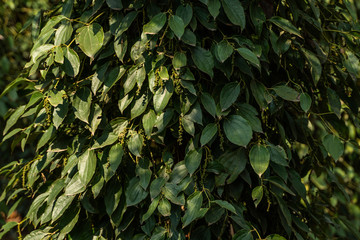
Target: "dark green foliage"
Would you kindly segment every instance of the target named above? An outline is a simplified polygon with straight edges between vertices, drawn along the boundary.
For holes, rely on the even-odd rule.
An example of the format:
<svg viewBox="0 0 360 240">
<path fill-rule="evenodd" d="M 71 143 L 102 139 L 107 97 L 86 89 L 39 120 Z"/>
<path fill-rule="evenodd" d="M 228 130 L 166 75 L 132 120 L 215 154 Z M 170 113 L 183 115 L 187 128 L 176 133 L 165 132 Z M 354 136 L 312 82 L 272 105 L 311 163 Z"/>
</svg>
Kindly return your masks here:
<svg viewBox="0 0 360 240">
<path fill-rule="evenodd" d="M 145 1 L 110 0 L 80 1 L 67 0 L 45 18 L 22 76 L 15 80 L 32 96 L 29 102 L 10 113 L 3 133 L 5 139 L 35 152 L 34 159 L 18 159 L 0 170 L 9 180 L 0 198 L 0 202 L 28 201 L 31 205 L 20 227 L 29 232 L 25 239 L 130 239 L 359 239 L 360 224 L 358 159 L 360 93 L 357 86 L 360 75 L 358 7 L 351 1 L 294 0 L 282 1 L 257 0 Z M 19 129 L 17 125 L 25 115 L 33 120 L 24 128 Z M 4 225 L 4 232 L 16 225 Z"/>
</svg>

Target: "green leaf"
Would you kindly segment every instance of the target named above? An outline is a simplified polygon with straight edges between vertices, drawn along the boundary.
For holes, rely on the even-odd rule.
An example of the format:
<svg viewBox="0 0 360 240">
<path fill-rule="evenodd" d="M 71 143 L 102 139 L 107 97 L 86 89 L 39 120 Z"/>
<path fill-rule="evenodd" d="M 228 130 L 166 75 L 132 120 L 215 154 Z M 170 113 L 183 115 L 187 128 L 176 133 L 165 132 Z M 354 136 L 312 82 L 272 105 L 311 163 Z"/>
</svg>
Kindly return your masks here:
<svg viewBox="0 0 360 240">
<path fill-rule="evenodd" d="M 159 177 L 155 179 L 154 179 L 151 184 L 150 187 L 150 195 L 152 200 L 158 196 L 160 194 L 161 190 L 165 183 L 166 182 L 164 178 L 160 177 Z"/>
<path fill-rule="evenodd" d="M 149 96 L 146 91 L 146 93 L 145 93 L 137 98 L 133 103 L 131 107 L 131 119 L 133 119 L 141 115 L 146 109 L 149 101 Z"/>
<path fill-rule="evenodd" d="M 0 233 L 0 238 L 1 238 L 13 228 L 19 224 L 16 222 L 8 222 L 2 226 L 0 230 L 1 230 Z"/>
<path fill-rule="evenodd" d="M 272 234 L 272 235 L 267 236 L 265 240 L 286 240 L 286 238 L 285 238 L 280 235 L 276 234 Z"/>
<path fill-rule="evenodd" d="M 91 180 L 94 174 L 96 169 L 97 159 L 95 152 L 93 150 L 87 149 L 79 158 L 78 167 L 79 173 L 79 177 L 82 184 L 86 186 Z"/>
<path fill-rule="evenodd" d="M 187 29 L 185 29 L 185 31 L 183 35 L 181 40 L 185 43 L 191 46 L 196 46 L 196 36 L 191 30 Z"/>
<path fill-rule="evenodd" d="M 124 67 L 125 66 L 117 66 L 112 69 L 107 76 L 104 82 L 103 91 L 102 95 L 104 96 L 116 83 L 121 77 L 125 74 L 126 70 Z"/>
<path fill-rule="evenodd" d="M 249 143 L 252 138 L 252 131 L 251 127 L 247 121 L 242 117 L 238 115 L 231 115 L 224 120 L 223 126 L 226 137 L 234 144 L 241 146 L 245 146 Z"/>
<path fill-rule="evenodd" d="M 57 29 L 55 33 L 54 43 L 57 47 L 58 46 L 62 44 L 66 44 L 70 39 L 72 35 L 73 31 L 73 30 L 72 26 L 70 22 L 66 22 L 65 24 L 61 24 L 58 29 Z"/>
<path fill-rule="evenodd" d="M 76 93 L 72 102 L 72 104 L 75 110 L 75 116 L 82 121 L 86 123 L 89 123 L 88 120 L 90 114 L 91 108 L 91 90 L 86 87 L 84 87 L 79 90 Z"/>
<path fill-rule="evenodd" d="M 243 229 L 237 232 L 236 233 L 233 237 L 233 240 L 253 240 L 252 233 L 253 230 L 249 230 Z"/>
<path fill-rule="evenodd" d="M 203 192 L 196 191 L 188 197 L 186 206 L 186 210 L 184 216 L 182 217 L 183 227 L 184 228 L 189 225 L 189 224 L 195 220 L 200 217 L 203 217 L 205 214 L 207 209 L 201 208 L 203 200 L 202 193 Z"/>
<path fill-rule="evenodd" d="M 47 236 L 51 234 L 51 233 L 46 232 L 43 230 L 36 230 L 34 231 L 33 231 L 25 236 L 24 240 L 41 240 L 46 239 Z"/>
<path fill-rule="evenodd" d="M 165 198 L 164 198 L 162 199 L 161 199 L 158 205 L 158 210 L 161 215 L 165 217 L 166 217 L 171 215 L 171 205 L 169 201 Z"/>
<path fill-rule="evenodd" d="M 53 91 L 49 91 L 49 94 L 48 99 L 50 104 L 54 107 L 58 106 L 58 105 L 63 103 L 63 95 L 67 95 L 66 94 L 64 90 L 59 91 L 55 90 L 51 90 Z"/>
<path fill-rule="evenodd" d="M 72 230 L 78 222 L 80 210 L 80 207 L 79 209 L 75 211 L 73 209 L 72 213 L 66 216 L 63 221 L 60 221 L 60 234 L 58 238 L 59 239 L 64 239 L 68 233 L 72 231 Z"/>
<path fill-rule="evenodd" d="M 45 44 L 43 45 L 42 45 L 35 49 L 31 54 L 31 59 L 33 63 L 37 63 L 36 62 L 38 59 L 46 54 L 56 46 L 52 44 Z"/>
<path fill-rule="evenodd" d="M 288 166 L 287 157 L 285 150 L 280 146 L 276 146 L 270 143 L 268 143 L 270 147 L 269 149 L 270 153 L 270 158 L 273 162 L 282 166 Z"/>
<path fill-rule="evenodd" d="M 90 127 L 91 135 L 94 136 L 95 132 L 96 131 L 98 127 L 101 122 L 102 118 L 102 111 L 99 105 L 98 104 L 94 104 L 96 105 L 91 109 L 90 118 L 89 116 L 90 123 Z"/>
<path fill-rule="evenodd" d="M 236 49 L 242 57 L 260 70 L 261 70 L 260 62 L 256 55 L 250 50 L 247 48 L 239 48 L 237 49 Z"/>
<path fill-rule="evenodd" d="M 143 32 L 147 34 L 156 34 L 162 29 L 166 22 L 166 14 L 163 12 L 161 12 L 154 16 L 148 23 L 143 26 Z"/>
<path fill-rule="evenodd" d="M 112 215 L 118 206 L 120 202 L 120 200 L 122 193 L 122 188 L 120 184 L 118 183 L 114 186 L 107 185 L 109 186 L 106 190 L 105 196 L 104 199 L 106 211 L 106 213 L 110 216 Z"/>
<path fill-rule="evenodd" d="M 356 56 L 352 51 L 346 50 L 345 53 L 346 54 L 343 60 L 343 63 L 349 73 L 354 76 L 358 78 L 360 75 L 360 66 L 359 68 L 360 63 L 359 59 Z"/>
<path fill-rule="evenodd" d="M 49 190 L 49 196 L 47 197 L 47 201 L 48 205 L 54 202 L 58 195 L 63 189 L 66 185 L 64 179 L 59 179 L 52 183 L 52 184 Z"/>
<path fill-rule="evenodd" d="M 25 105 L 24 105 L 22 106 L 21 106 L 14 111 L 7 121 L 5 127 L 3 131 L 3 135 L 4 135 L 10 130 L 12 126 L 14 126 L 23 113 L 24 113 L 25 109 Z"/>
<path fill-rule="evenodd" d="M 5 88 L 3 92 L 1 93 L 0 98 L 1 98 L 6 94 L 14 87 L 24 82 L 30 81 L 28 79 L 20 77 L 19 77 L 9 83 Z"/>
<path fill-rule="evenodd" d="M 212 96 L 209 94 L 205 92 L 203 92 L 201 96 L 201 101 L 206 111 L 209 112 L 214 118 L 216 115 L 216 105 L 214 100 Z"/>
<path fill-rule="evenodd" d="M 160 197 L 156 197 L 156 198 L 152 200 L 147 211 L 142 217 L 142 222 L 146 221 L 154 212 L 156 209 L 158 205 Z"/>
<path fill-rule="evenodd" d="M 114 40 L 114 48 L 116 55 L 119 59 L 119 60 L 123 62 L 123 60 L 127 51 L 128 45 L 127 37 L 124 35 L 120 37 L 119 37 Z"/>
<path fill-rule="evenodd" d="M 139 67 L 141 68 L 135 67 L 131 69 L 130 70 L 126 79 L 123 86 L 124 91 L 124 95 L 125 95 L 131 91 L 134 87 L 137 82 L 141 83 L 145 80 L 146 76 L 146 74 L 145 67 Z M 139 84 L 140 87 L 143 84 Z"/>
<path fill-rule="evenodd" d="M 12 137 L 21 131 L 23 130 L 21 128 L 17 128 L 13 130 L 7 134 L 3 137 L 2 142 L 4 142 L 8 139 Z"/>
<path fill-rule="evenodd" d="M 249 153 L 249 158 L 251 165 L 254 170 L 259 176 L 260 177 L 267 169 L 269 165 L 270 159 L 270 154 L 266 147 L 262 145 L 258 144 L 252 147 Z"/>
<path fill-rule="evenodd" d="M 94 23 L 93 24 L 86 26 L 83 27 L 77 30 L 78 31 L 78 35 L 76 39 L 77 43 L 78 43 L 80 48 L 86 55 L 92 59 L 94 59 L 95 54 L 100 50 L 103 44 L 104 40 L 104 34 L 103 29 L 100 24 Z"/>
<path fill-rule="evenodd" d="M 73 77 L 77 76 L 79 72 L 80 68 L 80 62 L 78 54 L 72 49 L 68 47 L 64 48 L 63 47 L 64 57 L 64 63 L 62 66 L 63 69 L 68 76 Z"/>
<path fill-rule="evenodd" d="M 252 197 L 252 198 L 254 202 L 256 208 L 261 201 L 263 197 L 263 186 L 259 186 L 255 187 L 252 191 L 252 195 L 251 193 Z"/>
<path fill-rule="evenodd" d="M 65 191 L 65 195 L 75 195 L 82 192 L 86 189 L 86 186 L 84 185 L 83 184 L 79 177 L 79 173 L 76 173 L 71 179 L 67 186 L 66 185 Z"/>
<path fill-rule="evenodd" d="M 62 195 L 56 200 L 52 213 L 51 219 L 52 224 L 54 222 L 62 216 L 67 208 L 69 207 L 75 197 L 75 195 L 72 196 Z"/>
<path fill-rule="evenodd" d="M 38 142 L 36 150 L 37 151 L 47 144 L 52 137 L 56 131 L 53 125 L 51 125 L 44 133 Z"/>
<path fill-rule="evenodd" d="M 144 139 L 143 139 L 142 135 L 135 132 L 134 131 L 128 141 L 128 148 L 132 154 L 133 154 L 138 157 L 141 157 L 141 153 Z"/>
<path fill-rule="evenodd" d="M 181 52 L 176 52 L 174 55 L 174 57 L 172 61 L 173 67 L 177 69 L 181 69 L 179 68 L 183 67 L 187 65 L 187 59 L 185 54 Z"/>
<path fill-rule="evenodd" d="M 294 89 L 289 87 L 285 85 L 281 85 L 279 86 L 273 87 L 273 89 L 276 93 L 279 96 L 285 100 L 289 101 L 293 101 L 295 102 L 299 101 L 299 93 L 295 90 Z"/>
<path fill-rule="evenodd" d="M 127 31 L 130 26 L 137 16 L 137 11 L 131 11 L 121 20 L 119 25 L 116 30 L 115 35 L 117 37 L 121 36 L 125 31 Z"/>
<path fill-rule="evenodd" d="M 202 111 L 199 103 L 197 102 L 196 102 L 191 109 L 188 114 L 183 117 L 186 118 L 186 119 L 198 124 L 202 125 Z"/>
<path fill-rule="evenodd" d="M 219 0 L 209 0 L 208 3 L 208 9 L 211 15 L 215 18 L 219 15 L 221 6 L 221 4 Z"/>
<path fill-rule="evenodd" d="M 150 162 L 149 160 L 145 158 L 141 158 L 136 166 L 135 172 L 136 174 L 140 179 L 140 186 L 144 189 L 146 190 L 150 182 L 152 173 L 150 169 Z"/>
<path fill-rule="evenodd" d="M 327 134 L 329 135 L 324 136 L 322 140 L 322 142 L 324 146 L 327 151 L 334 159 L 336 161 L 343 155 L 344 151 L 344 147 L 343 143 L 339 140 L 339 138 L 332 134 Z"/>
<path fill-rule="evenodd" d="M 250 6 L 250 16 L 251 20 L 255 27 L 255 31 L 257 35 L 260 35 L 262 31 L 263 28 L 263 24 L 266 20 L 266 18 L 265 14 L 263 10 L 257 3 L 253 2 Z"/>
<path fill-rule="evenodd" d="M 203 130 L 201 134 L 200 140 L 201 146 L 203 146 L 209 142 L 215 135 L 216 134 L 218 129 L 217 130 L 217 125 L 214 123 L 209 123 Z"/>
<path fill-rule="evenodd" d="M 200 165 L 202 157 L 202 149 L 196 150 L 197 149 L 193 149 L 188 152 L 185 157 L 185 164 L 187 169 L 191 176 L 196 170 L 197 170 Z"/>
<path fill-rule="evenodd" d="M 163 227 L 157 226 L 159 227 L 156 227 L 150 239 L 151 240 L 165 240 L 166 234 L 168 231 Z"/>
<path fill-rule="evenodd" d="M 155 111 L 158 113 L 163 111 L 167 105 L 170 99 L 173 94 L 174 90 L 174 88 L 172 80 L 167 80 L 164 87 L 160 87 L 155 93 L 153 97 L 153 102 Z"/>
<path fill-rule="evenodd" d="M 152 131 L 155 123 L 156 121 L 156 115 L 154 111 L 150 109 L 148 113 L 143 116 L 142 120 L 143 126 L 145 133 L 147 136 L 151 136 Z"/>
<path fill-rule="evenodd" d="M 242 31 L 245 27 L 246 22 L 245 13 L 241 3 L 239 0 L 222 0 L 222 5 L 226 15 L 233 24 L 241 27 L 241 29 Z"/>
<path fill-rule="evenodd" d="M 184 5 L 180 5 L 176 10 L 176 15 L 183 19 L 184 27 L 186 27 L 190 22 L 193 16 L 193 11 L 192 7 L 188 4 Z"/>
<path fill-rule="evenodd" d="M 263 110 L 267 108 L 268 104 L 272 101 L 272 97 L 269 94 L 265 86 L 261 83 L 255 80 L 252 80 L 250 84 L 250 87 L 253 95 L 256 101 Z"/>
<path fill-rule="evenodd" d="M 174 15 L 173 15 L 169 17 L 169 24 L 170 28 L 179 39 L 181 39 L 181 38 L 184 33 L 185 29 L 185 25 L 181 17 Z"/>
<path fill-rule="evenodd" d="M 116 171 L 121 163 L 124 152 L 123 147 L 121 143 L 119 143 L 112 146 L 109 152 L 109 157 L 107 165 L 106 163 L 106 168 L 105 175 L 104 177 L 106 182 L 109 181 L 110 178 L 115 175 Z"/>
<path fill-rule="evenodd" d="M 69 18 L 71 17 L 72 9 L 73 11 L 74 0 L 69 0 L 65 2 L 62 7 L 61 15 L 65 16 L 65 17 Z"/>
<path fill-rule="evenodd" d="M 159 75 L 160 78 L 165 81 L 168 80 L 169 80 L 169 74 L 167 68 L 165 66 L 161 66 L 160 68 Z"/>
<path fill-rule="evenodd" d="M 183 117 L 181 120 L 181 123 L 183 127 L 186 132 L 193 136 L 195 135 L 195 126 L 194 122 L 190 120 L 187 118 Z"/>
<path fill-rule="evenodd" d="M 302 38 L 300 31 L 288 20 L 278 16 L 274 16 L 268 20 L 282 29 L 292 34 L 296 35 L 301 38 Z"/>
<path fill-rule="evenodd" d="M 230 107 L 237 99 L 240 93 L 240 84 L 236 82 L 232 82 L 227 84 L 222 88 L 220 95 L 220 102 L 221 110 L 224 111 Z"/>
<path fill-rule="evenodd" d="M 267 179 L 266 180 L 285 191 L 294 196 L 296 196 L 294 192 L 288 187 L 286 185 L 280 177 L 274 176 L 272 176 Z"/>
<path fill-rule="evenodd" d="M 312 100 L 310 96 L 308 95 L 310 94 L 305 93 L 301 93 L 300 98 L 300 105 L 302 109 L 304 112 L 308 112 L 311 106 L 312 102 Z"/>
<path fill-rule="evenodd" d="M 121 10 L 123 7 L 121 0 L 106 0 L 107 5 L 112 9 L 115 10 Z"/>
<path fill-rule="evenodd" d="M 339 119 L 341 118 L 341 104 L 340 99 L 336 92 L 330 88 L 327 88 L 327 94 L 330 107 L 332 111 L 336 114 Z"/>
<path fill-rule="evenodd" d="M 257 116 L 258 114 L 257 110 L 251 105 L 249 104 L 244 103 L 242 104 L 237 105 L 238 109 L 238 114 L 242 116 L 245 120 L 246 119 L 252 128 L 253 131 L 259 132 L 263 132 L 262 128 L 262 124 L 260 120 Z"/>
<path fill-rule="evenodd" d="M 126 204 L 127 206 L 131 206 L 135 205 L 139 203 L 147 197 L 148 193 L 148 192 L 143 189 L 140 185 L 139 182 L 141 181 L 136 177 L 135 177 L 131 179 L 129 183 L 125 193 L 126 199 Z"/>
<path fill-rule="evenodd" d="M 195 47 L 192 52 L 192 58 L 195 64 L 199 69 L 207 74 L 212 78 L 213 78 L 213 74 L 214 62 L 213 57 L 210 51 L 204 49 L 200 47 Z"/>
<path fill-rule="evenodd" d="M 310 66 L 310 68 L 313 80 L 316 86 L 319 81 L 322 73 L 322 67 L 320 61 L 316 55 L 312 52 L 306 49 L 302 48 L 302 52 L 303 52 Z"/>
<path fill-rule="evenodd" d="M 202 146 L 206 145 L 216 134 L 218 129 L 217 130 L 217 125 L 215 123 L 211 123 L 207 125 L 203 130 L 200 138 L 200 142 Z"/>
<path fill-rule="evenodd" d="M 223 40 L 217 44 L 216 47 L 216 53 L 217 60 L 221 62 L 222 63 L 226 61 L 232 54 L 234 50 L 233 47 L 234 46 L 231 46 L 227 40 Z"/>
<path fill-rule="evenodd" d="M 237 214 L 237 213 L 234 206 L 228 202 L 223 200 L 215 200 L 210 202 L 215 203 L 221 207 L 226 209 L 232 212 L 232 213 Z"/>
</svg>

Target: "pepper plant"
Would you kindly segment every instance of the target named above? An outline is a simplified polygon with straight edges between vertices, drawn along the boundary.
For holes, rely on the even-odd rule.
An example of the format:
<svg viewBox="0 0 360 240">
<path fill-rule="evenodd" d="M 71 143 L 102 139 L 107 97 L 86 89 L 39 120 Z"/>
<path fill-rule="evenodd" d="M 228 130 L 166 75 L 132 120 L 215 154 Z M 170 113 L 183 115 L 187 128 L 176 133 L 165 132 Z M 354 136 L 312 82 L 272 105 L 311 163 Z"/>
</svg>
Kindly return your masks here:
<svg viewBox="0 0 360 240">
<path fill-rule="evenodd" d="M 3 90 L 2 97 L 16 85 L 31 96 L 28 102 L 8 113 L 2 141 L 12 141 L 12 146 L 33 150 L 34 158 L 17 159 L 1 169 L 0 173 L 9 179 L 0 199 L 14 209 L 20 204 L 29 204 L 21 223 L 9 222 L 2 227 L 1 236 L 17 226 L 19 237 L 25 239 L 214 239 L 360 239 L 359 229 L 359 165 L 356 161 L 359 155 L 359 52 L 360 25 L 358 19 L 358 7 L 353 0 L 207 0 L 193 1 L 135 0 L 67 0 L 39 19 L 34 19 L 33 25 L 41 28 L 22 74 Z M 21 123 L 27 122 L 26 128 L 16 127 Z"/>
</svg>

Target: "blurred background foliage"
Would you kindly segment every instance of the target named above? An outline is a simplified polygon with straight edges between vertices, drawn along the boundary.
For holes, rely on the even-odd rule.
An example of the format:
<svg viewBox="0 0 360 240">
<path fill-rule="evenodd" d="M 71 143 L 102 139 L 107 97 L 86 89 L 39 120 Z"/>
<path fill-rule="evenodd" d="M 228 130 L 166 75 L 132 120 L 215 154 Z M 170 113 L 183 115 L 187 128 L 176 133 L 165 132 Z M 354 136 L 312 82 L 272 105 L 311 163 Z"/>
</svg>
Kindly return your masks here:
<svg viewBox="0 0 360 240">
<path fill-rule="evenodd" d="M 40 0 L 0 0 L 0 92 L 21 73 L 25 64 L 28 60 L 33 41 L 39 30 L 40 16 L 44 15 L 44 10 L 50 10 L 52 5 L 60 1 Z M 27 102 L 28 96 L 21 90 L 17 88 L 13 88 L 8 94 L 0 98 L 0 130 L 4 129 L 5 123 L 4 118 L 7 114 L 13 112 L 10 110 L 22 103 Z M 18 159 L 26 157 L 32 157 L 30 151 L 23 152 L 15 145 L 11 147 L 11 142 L 0 144 L 0 168 L 14 159 Z M 19 221 L 21 218 L 18 212 L 13 210 L 11 215 L 7 206 L 0 206 L 0 227 L 5 223 L 5 215 L 12 221 Z M 4 186 L 7 181 L 3 176 L 0 176 L 0 193 Z M 6 238 L 11 239 L 11 236 L 6 236 Z"/>
</svg>

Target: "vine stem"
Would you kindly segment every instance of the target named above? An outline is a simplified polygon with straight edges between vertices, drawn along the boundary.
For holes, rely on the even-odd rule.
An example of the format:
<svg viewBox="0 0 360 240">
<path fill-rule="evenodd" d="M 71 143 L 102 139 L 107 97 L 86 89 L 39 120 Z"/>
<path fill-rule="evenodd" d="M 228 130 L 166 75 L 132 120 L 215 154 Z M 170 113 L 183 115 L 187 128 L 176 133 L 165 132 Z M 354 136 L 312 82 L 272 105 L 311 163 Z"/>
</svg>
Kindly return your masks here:
<svg viewBox="0 0 360 240">
<path fill-rule="evenodd" d="M 259 238 L 259 240 L 262 240 L 261 236 L 257 230 L 253 225 L 252 228 L 253 226 L 253 230 L 251 231 L 255 231 Z"/>
</svg>

